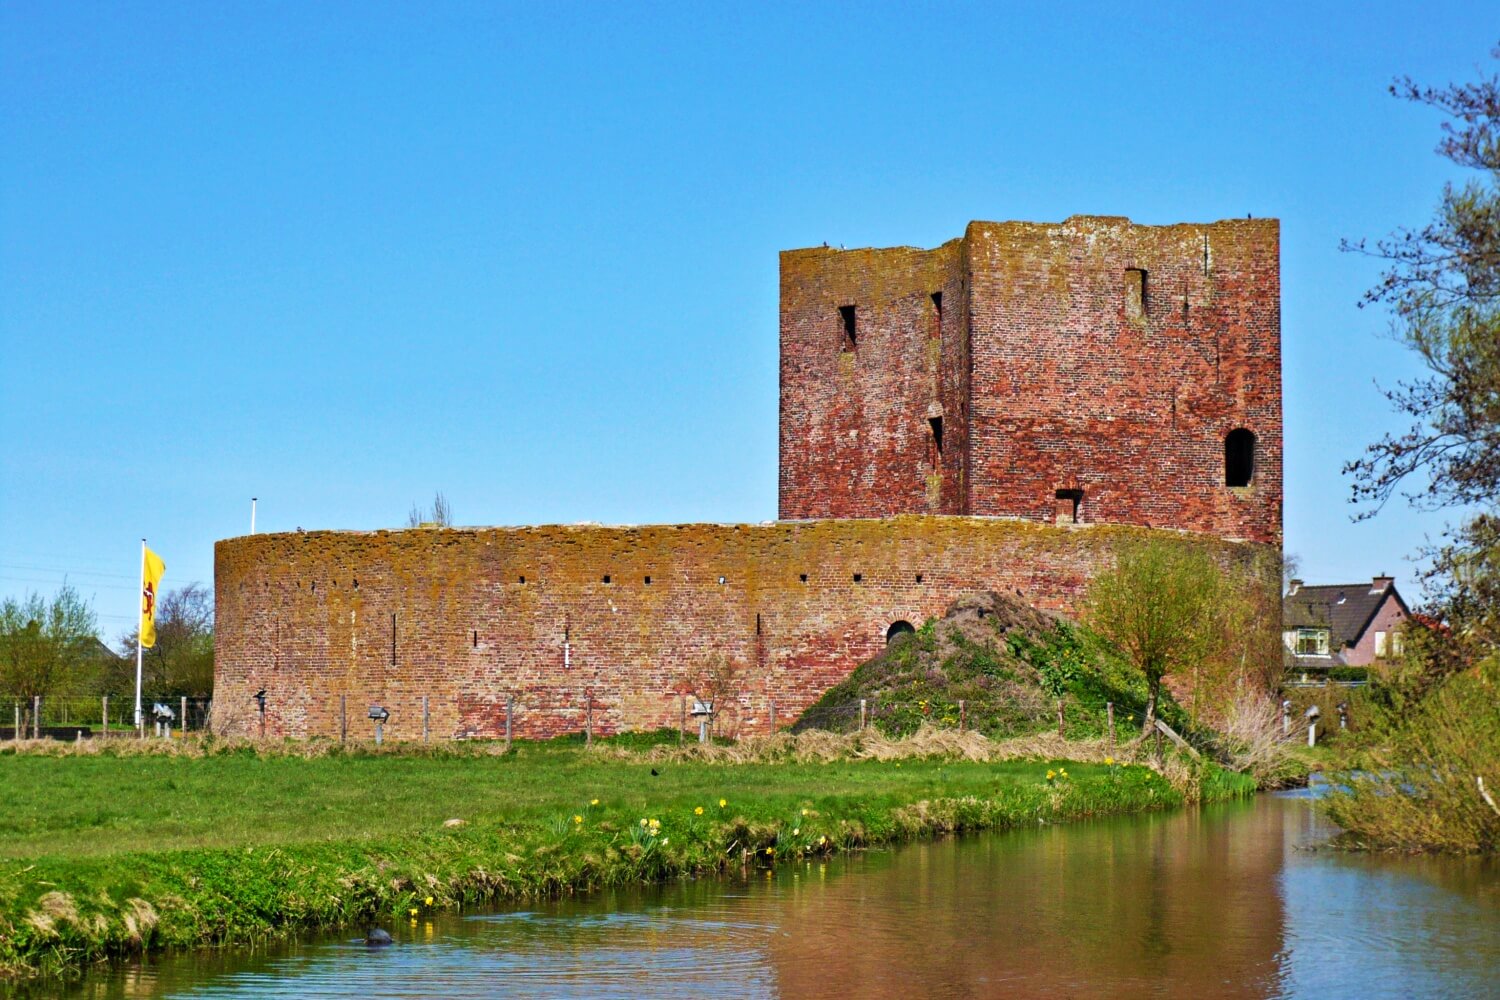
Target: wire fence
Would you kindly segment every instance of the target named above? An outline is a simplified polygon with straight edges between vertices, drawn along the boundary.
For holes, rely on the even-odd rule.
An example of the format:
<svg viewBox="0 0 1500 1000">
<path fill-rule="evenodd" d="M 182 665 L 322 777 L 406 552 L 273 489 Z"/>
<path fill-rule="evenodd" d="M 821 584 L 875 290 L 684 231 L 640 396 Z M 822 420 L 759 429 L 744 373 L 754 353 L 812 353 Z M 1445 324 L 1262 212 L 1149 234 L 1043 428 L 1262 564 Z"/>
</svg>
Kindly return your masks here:
<svg viewBox="0 0 1500 1000">
<path fill-rule="evenodd" d="M 133 696 L 57 696 L 25 698 L 0 696 L 0 739 L 88 739 L 112 737 L 165 736 L 209 729 L 212 723 L 212 699 L 162 695 L 142 695 L 142 724 L 136 725 Z"/>
</svg>

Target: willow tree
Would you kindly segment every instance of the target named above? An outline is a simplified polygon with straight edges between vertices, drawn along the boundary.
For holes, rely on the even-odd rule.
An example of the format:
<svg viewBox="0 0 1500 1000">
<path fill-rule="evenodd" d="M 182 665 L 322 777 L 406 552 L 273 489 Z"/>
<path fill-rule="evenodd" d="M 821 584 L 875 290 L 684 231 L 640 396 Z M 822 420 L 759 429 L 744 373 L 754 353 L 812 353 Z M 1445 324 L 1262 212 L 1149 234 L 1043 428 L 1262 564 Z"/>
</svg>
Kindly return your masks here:
<svg viewBox="0 0 1500 1000">
<path fill-rule="evenodd" d="M 1114 645 L 1146 677 L 1148 692 L 1142 731 L 1148 735 L 1155 727 L 1163 677 L 1188 670 L 1217 655 L 1224 640 L 1221 613 L 1226 586 L 1219 566 L 1197 545 L 1160 539 L 1128 543 L 1118 550 L 1115 566 L 1095 577 L 1086 599 L 1085 617 L 1091 628 Z"/>
</svg>

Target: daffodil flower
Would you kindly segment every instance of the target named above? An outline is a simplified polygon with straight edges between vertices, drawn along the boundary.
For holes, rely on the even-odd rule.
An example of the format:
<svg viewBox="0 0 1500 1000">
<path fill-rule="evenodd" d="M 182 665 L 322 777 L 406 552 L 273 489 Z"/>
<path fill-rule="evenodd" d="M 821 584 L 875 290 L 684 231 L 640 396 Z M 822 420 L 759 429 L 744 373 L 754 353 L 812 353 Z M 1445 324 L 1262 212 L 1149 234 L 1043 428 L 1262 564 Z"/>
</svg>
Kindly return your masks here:
<svg viewBox="0 0 1500 1000">
<path fill-rule="evenodd" d="M 695 808 L 694 813 L 701 816 L 704 812 L 703 807 L 700 806 Z"/>
<path fill-rule="evenodd" d="M 723 808 L 727 806 L 727 800 L 722 797 L 719 801 L 719 807 Z"/>
<path fill-rule="evenodd" d="M 434 901 L 432 896 L 427 896 L 424 901 L 424 905 L 431 907 Z"/>
<path fill-rule="evenodd" d="M 583 821 L 583 816 L 576 814 L 573 817 L 575 824 L 581 824 Z"/>
</svg>

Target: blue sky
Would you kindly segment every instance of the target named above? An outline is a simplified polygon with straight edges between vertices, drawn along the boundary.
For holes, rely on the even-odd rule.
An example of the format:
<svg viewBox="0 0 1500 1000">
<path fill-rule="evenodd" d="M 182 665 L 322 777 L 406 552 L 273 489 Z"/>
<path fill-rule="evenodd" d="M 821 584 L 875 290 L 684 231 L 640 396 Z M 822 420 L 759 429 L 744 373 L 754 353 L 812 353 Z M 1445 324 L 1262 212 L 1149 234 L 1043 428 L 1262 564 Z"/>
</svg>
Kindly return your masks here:
<svg viewBox="0 0 1500 1000">
<path fill-rule="evenodd" d="M 1377 266 L 1337 250 L 1338 241 L 1425 222 L 1454 169 L 1434 154 L 1438 116 L 1385 93 L 1398 73 L 1441 84 L 1487 72 L 1497 27 L 1483 4 L 1091 5 L 178 4 L 11 3 L 0 14 L 0 594 L 52 589 L 65 575 L 94 600 L 107 636 L 129 626 L 143 534 L 167 560 L 167 586 L 212 579 L 212 542 L 248 530 L 249 498 L 258 495 L 260 529 L 398 527 L 412 504 L 444 490 L 460 523 L 758 521 L 776 516 L 777 251 L 812 244 L 936 246 L 976 219 L 1058 220 L 1079 213 L 1127 215 L 1146 224 L 1271 215 L 1282 219 L 1287 543 L 1310 580 L 1356 580 L 1384 570 L 1410 581 L 1409 556 L 1443 520 L 1393 506 L 1369 523 L 1351 524 L 1341 464 L 1398 421 L 1374 386 L 1415 371 L 1379 313 L 1355 308 Z"/>
</svg>

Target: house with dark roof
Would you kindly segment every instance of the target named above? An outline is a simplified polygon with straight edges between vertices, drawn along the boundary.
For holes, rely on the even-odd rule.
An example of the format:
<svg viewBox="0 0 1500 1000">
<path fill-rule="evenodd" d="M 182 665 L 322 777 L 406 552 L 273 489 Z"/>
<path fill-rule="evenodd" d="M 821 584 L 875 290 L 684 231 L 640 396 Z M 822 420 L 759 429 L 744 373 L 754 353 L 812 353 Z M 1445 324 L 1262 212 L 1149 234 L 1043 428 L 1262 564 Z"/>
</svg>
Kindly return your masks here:
<svg viewBox="0 0 1500 1000">
<path fill-rule="evenodd" d="M 1389 576 L 1375 576 L 1370 583 L 1307 585 L 1298 579 L 1291 580 L 1283 602 L 1283 634 L 1287 669 L 1300 671 L 1323 670 L 1343 666 L 1366 666 L 1401 652 L 1401 626 L 1412 614 Z"/>
</svg>

